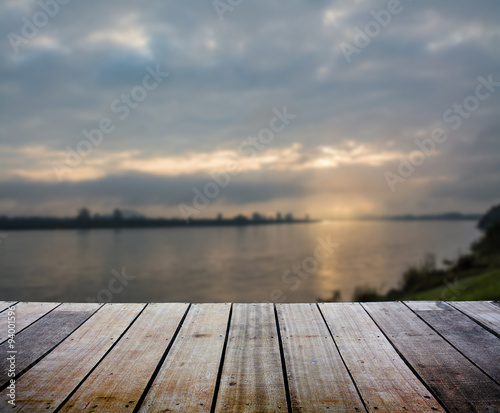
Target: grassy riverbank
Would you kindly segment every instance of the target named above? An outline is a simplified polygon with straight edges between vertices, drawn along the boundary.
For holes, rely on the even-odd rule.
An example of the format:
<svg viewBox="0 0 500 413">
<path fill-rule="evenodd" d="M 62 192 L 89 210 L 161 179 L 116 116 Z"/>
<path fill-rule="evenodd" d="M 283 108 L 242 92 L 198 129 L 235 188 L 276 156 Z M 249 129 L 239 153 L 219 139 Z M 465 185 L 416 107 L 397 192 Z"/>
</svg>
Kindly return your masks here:
<svg viewBox="0 0 500 413">
<path fill-rule="evenodd" d="M 375 291 L 368 288 L 357 288 L 354 301 L 408 300 L 500 300 L 500 222 L 486 230 L 482 238 L 471 245 L 471 253 L 460 256 L 455 262 L 445 261 L 445 268 L 437 268 L 433 255 L 429 254 L 421 265 L 409 268 L 403 276 L 403 282 L 401 287 L 390 291 L 384 295 L 380 295 Z"/>
</svg>

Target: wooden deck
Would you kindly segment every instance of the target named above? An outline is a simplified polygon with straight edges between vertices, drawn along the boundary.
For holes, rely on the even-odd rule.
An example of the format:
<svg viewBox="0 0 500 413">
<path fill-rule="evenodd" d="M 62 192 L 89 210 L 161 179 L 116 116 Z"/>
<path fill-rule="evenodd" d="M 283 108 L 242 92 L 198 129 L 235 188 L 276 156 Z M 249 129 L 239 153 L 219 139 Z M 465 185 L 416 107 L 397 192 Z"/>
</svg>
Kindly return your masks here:
<svg viewBox="0 0 500 413">
<path fill-rule="evenodd" d="M 283 304 L 99 304 L 0 302 L 0 412 L 22 412 L 267 412 L 500 412 L 500 305 L 490 302 L 418 302 Z M 7 402 L 13 392 L 8 372 L 11 365 L 7 357 L 15 354 L 15 406 Z M 9 343 L 7 316 L 14 306 L 16 335 Z"/>
</svg>

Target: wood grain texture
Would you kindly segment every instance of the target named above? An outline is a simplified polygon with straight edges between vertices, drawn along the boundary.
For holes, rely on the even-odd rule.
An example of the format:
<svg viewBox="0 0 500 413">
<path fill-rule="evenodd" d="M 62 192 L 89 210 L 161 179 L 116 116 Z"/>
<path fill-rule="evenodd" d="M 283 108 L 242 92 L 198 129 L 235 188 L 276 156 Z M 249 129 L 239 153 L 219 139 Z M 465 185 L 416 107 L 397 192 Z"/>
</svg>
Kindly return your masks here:
<svg viewBox="0 0 500 413">
<path fill-rule="evenodd" d="M 500 411 L 500 387 L 433 330 L 406 306 L 398 301 L 388 303 L 366 303 L 362 304 L 399 352 L 407 361 L 438 398 L 451 412 L 493 412 Z"/>
<path fill-rule="evenodd" d="M 425 303 L 415 302 L 406 302 L 407 305 L 442 336 L 467 357 L 475 364 L 488 374 L 498 383 L 500 383 L 500 339 L 485 329 L 465 315 L 457 310 L 446 304 L 440 302 L 436 309 L 428 310 Z"/>
<path fill-rule="evenodd" d="M 216 412 L 287 412 L 287 404 L 277 329 L 273 304 L 234 304 L 226 353 L 222 373 L 219 392 L 215 409 Z"/>
<path fill-rule="evenodd" d="M 15 305 L 18 302 L 14 301 L 0 301 L 0 313 L 4 311 L 11 306 Z M 1 313 L 0 316 L 2 315 Z"/>
<path fill-rule="evenodd" d="M 494 304 L 489 302 L 450 302 L 449 304 L 483 325 L 490 330 L 499 336 L 500 336 L 500 308 Z"/>
<path fill-rule="evenodd" d="M 132 410 L 134 409 L 177 329 L 189 305 L 181 303 L 172 304 L 149 304 L 135 321 L 125 334 L 66 403 L 60 411 L 65 412 L 74 412 L 84 410 L 89 407 L 97 412 L 102 411 L 114 412 Z"/>
<path fill-rule="evenodd" d="M 60 305 L 60 303 L 28 302 L 21 302 L 14 305 L 15 317 L 15 323 L 16 335 L 25 328 L 55 308 Z M 3 313 L 0 313 L 0 344 L 4 342 L 8 337 L 7 330 L 7 312 Z"/>
<path fill-rule="evenodd" d="M 54 411 L 96 365 L 145 306 L 141 304 L 106 304 L 95 313 L 92 317 L 17 381 L 16 408 L 9 411 L 30 413 Z M 6 396 L 4 391 L 0 397 Z M 90 409 L 87 411 L 93 411 L 91 404 Z"/>
<path fill-rule="evenodd" d="M 32 364 L 47 353 L 62 341 L 90 317 L 101 306 L 97 304 L 81 304 L 65 303 L 57 308 L 47 315 L 25 329 L 15 336 L 16 358 L 16 374 L 17 376 Z M 8 367 L 7 369 L 8 362 L 6 357 L 0 357 L 0 388 L 4 388 L 9 379 L 7 375 Z M 5 341 L 0 347 L 0 354 L 7 354 L 9 342 Z"/>
<path fill-rule="evenodd" d="M 288 412 L 364 412 L 440 411 L 442 405 L 447 412 L 500 412 L 500 385 L 497 381 L 499 372 L 500 339 L 492 330 L 498 326 L 500 307 L 490 302 L 394 302 L 390 303 L 254 304 L 233 304 L 208 304 L 181 304 L 76 304 L 16 303 L 17 332 L 15 340 L 17 376 L 15 408 L 7 404 L 7 358 L 0 358 L 0 378 L 4 378 L 4 386 L 0 392 L 0 411 L 27 412 L 76 411 L 143 412 L 169 411 L 188 412 Z M 0 353 L 6 354 L 8 341 L 0 345 Z M 0 311 L 0 330 L 5 314 Z"/>
<path fill-rule="evenodd" d="M 139 411 L 144 412 L 158 411 L 199 412 L 209 412 L 212 404 L 227 328 L 231 306 L 227 304 L 193 304 L 190 309 L 179 333 L 148 393 Z"/>
<path fill-rule="evenodd" d="M 356 384 L 368 410 L 372 412 L 388 412 L 401 411 L 426 412 L 443 411 L 440 405 L 402 360 L 393 347 L 360 304 L 356 303 L 326 303 L 319 305 L 331 330 L 340 352 Z"/>
<path fill-rule="evenodd" d="M 320 312 L 315 304 L 277 304 L 276 306 L 283 345 L 284 357 L 286 364 L 292 411 L 297 412 L 363 412 L 365 409 Z"/>
</svg>

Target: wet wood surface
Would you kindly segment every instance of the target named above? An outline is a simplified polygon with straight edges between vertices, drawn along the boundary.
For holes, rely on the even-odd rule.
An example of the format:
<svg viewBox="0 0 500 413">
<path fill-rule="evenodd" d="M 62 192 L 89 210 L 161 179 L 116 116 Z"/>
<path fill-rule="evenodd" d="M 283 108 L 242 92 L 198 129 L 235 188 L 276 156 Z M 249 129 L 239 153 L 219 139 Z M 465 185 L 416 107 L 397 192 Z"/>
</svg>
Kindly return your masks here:
<svg viewBox="0 0 500 413">
<path fill-rule="evenodd" d="M 175 303 L 130 304 L 25 303 L 0 301 L 0 412 L 49 412 L 53 411 L 120 412 L 377 412 L 470 412 L 500 412 L 499 358 L 500 354 L 500 306 L 491 302 L 420 302 L 261 304 L 197 304 Z M 15 379 L 15 404 L 8 403 L 11 379 Z M 14 325 L 15 335 L 9 338 L 8 328 Z M 14 312 L 15 322 L 8 318 Z"/>
</svg>

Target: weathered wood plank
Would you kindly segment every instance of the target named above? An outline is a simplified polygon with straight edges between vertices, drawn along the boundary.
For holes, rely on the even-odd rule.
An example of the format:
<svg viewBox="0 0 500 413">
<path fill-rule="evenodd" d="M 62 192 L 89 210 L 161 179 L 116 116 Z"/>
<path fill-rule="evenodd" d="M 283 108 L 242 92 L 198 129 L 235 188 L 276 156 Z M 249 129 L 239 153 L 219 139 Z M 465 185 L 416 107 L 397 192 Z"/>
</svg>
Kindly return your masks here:
<svg viewBox="0 0 500 413">
<path fill-rule="evenodd" d="M 16 335 L 25 328 L 55 308 L 60 305 L 60 303 L 36 302 L 20 302 L 13 306 L 15 313 L 15 323 Z M 7 312 L 0 314 L 0 344 L 4 342 L 8 338 L 7 329 L 8 321 L 6 316 Z"/>
<path fill-rule="evenodd" d="M 175 341 L 172 346 L 139 411 L 144 412 L 157 411 L 167 412 L 171 411 L 186 412 L 209 412 L 212 404 L 230 313 L 231 304 L 193 304 Z"/>
<path fill-rule="evenodd" d="M 18 376 L 33 363 L 43 356 L 62 341 L 91 316 L 101 305 L 95 304 L 81 304 L 65 303 L 57 308 L 35 323 L 26 328 L 15 336 L 16 366 L 16 375 Z M 9 381 L 8 374 L 8 362 L 6 357 L 0 357 L 0 389 L 4 388 Z M 0 347 L 0 354 L 7 354 L 9 342 L 5 341 Z"/>
<path fill-rule="evenodd" d="M 406 302 L 406 305 L 409 307 L 440 334 L 474 363 L 499 383 L 500 383 L 500 339 L 488 331 L 459 311 L 444 303 L 435 303 L 435 309 L 429 309 L 425 302 Z"/>
<path fill-rule="evenodd" d="M 398 350 L 401 355 L 407 360 L 422 379 L 450 411 L 463 412 L 489 412 L 500 411 L 500 387 L 440 336 L 407 307 L 403 303 L 397 302 L 389 303 L 366 303 L 362 304 Z"/>
<path fill-rule="evenodd" d="M 44 358 L 18 380 L 16 386 L 16 408 L 8 411 L 29 413 L 54 411 L 77 386 L 106 353 L 145 306 L 141 304 L 106 304 L 101 308 L 86 322 Z M 0 394 L 3 399 L 5 395 L 5 391 Z"/>
<path fill-rule="evenodd" d="M 135 408 L 149 381 L 176 331 L 189 305 L 178 302 L 168 304 L 149 304 L 113 348 L 99 364 L 85 381 L 64 405 L 60 411 L 65 412 L 81 411 L 90 408 L 96 411 L 131 411 Z M 91 365 L 94 360 L 86 365 Z"/>
<path fill-rule="evenodd" d="M 331 330 L 340 352 L 356 384 L 368 410 L 372 412 L 388 412 L 401 411 L 424 412 L 443 411 L 440 405 L 399 356 L 393 347 L 360 304 L 356 303 L 325 303 L 319 305 Z"/>
<path fill-rule="evenodd" d="M 14 301 L 1 301 L 0 304 L 0 313 L 4 311 L 8 308 L 16 304 L 18 302 Z"/>
<path fill-rule="evenodd" d="M 287 405 L 283 373 L 273 304 L 234 304 L 226 352 L 215 410 L 217 412 L 287 412 Z"/>
<path fill-rule="evenodd" d="M 361 412 L 365 410 L 362 402 L 320 312 L 315 304 L 280 304 L 276 305 L 288 378 L 288 382 L 292 411 L 297 412 Z"/>
<path fill-rule="evenodd" d="M 482 301 L 484 302 L 449 302 L 452 306 L 483 325 L 495 333 L 500 336 L 500 308 L 492 303 Z"/>
</svg>

